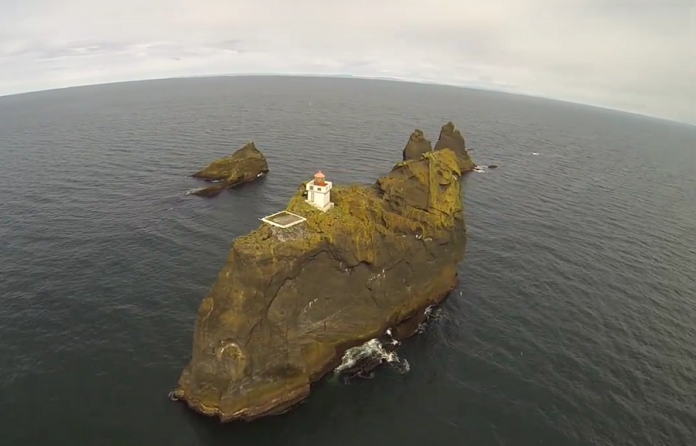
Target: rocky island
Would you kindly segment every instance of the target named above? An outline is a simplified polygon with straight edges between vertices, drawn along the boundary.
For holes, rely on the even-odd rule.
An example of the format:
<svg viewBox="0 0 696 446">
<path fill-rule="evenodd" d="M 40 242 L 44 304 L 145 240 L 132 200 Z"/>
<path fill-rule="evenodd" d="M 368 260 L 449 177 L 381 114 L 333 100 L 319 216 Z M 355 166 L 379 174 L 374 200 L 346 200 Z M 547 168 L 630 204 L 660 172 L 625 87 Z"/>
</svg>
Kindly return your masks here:
<svg viewBox="0 0 696 446">
<path fill-rule="evenodd" d="M 209 166 L 202 170 L 193 174 L 192 177 L 217 183 L 210 186 L 194 190 L 191 194 L 207 197 L 212 197 L 218 195 L 224 190 L 245 183 L 252 181 L 264 175 L 269 171 L 267 162 L 263 154 L 258 150 L 253 142 L 249 142 L 231 155 L 212 162 Z"/>
<path fill-rule="evenodd" d="M 451 122 L 443 128 L 434 150 L 418 129 L 412 134 L 400 160 L 389 173 L 371 185 L 334 186 L 320 173 L 290 200 L 286 210 L 265 218 L 259 229 L 236 239 L 214 286 L 200 304 L 195 328 L 192 357 L 170 398 L 185 401 L 193 410 L 225 420 L 248 420 L 285 411 L 308 396 L 311 384 L 338 366 L 347 350 L 388 334 L 398 340 L 414 334 L 430 306 L 441 303 L 457 284 L 457 264 L 462 260 L 467 241 L 459 177 L 475 167 L 465 149 L 463 137 Z"/>
</svg>

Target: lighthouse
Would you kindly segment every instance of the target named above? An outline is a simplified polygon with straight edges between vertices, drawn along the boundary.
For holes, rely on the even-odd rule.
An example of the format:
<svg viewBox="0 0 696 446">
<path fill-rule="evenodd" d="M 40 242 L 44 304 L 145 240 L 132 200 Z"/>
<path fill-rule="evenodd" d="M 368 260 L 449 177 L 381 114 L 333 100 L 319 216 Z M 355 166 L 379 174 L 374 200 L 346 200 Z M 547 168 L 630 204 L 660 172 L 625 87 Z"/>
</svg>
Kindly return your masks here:
<svg viewBox="0 0 696 446">
<path fill-rule="evenodd" d="M 307 197 L 306 201 L 313 206 L 324 212 L 325 212 L 333 208 L 334 204 L 330 199 L 330 192 L 333 184 L 329 181 L 326 181 L 325 175 L 319 170 L 314 176 L 313 180 L 308 182 L 306 186 L 307 193 Z"/>
</svg>

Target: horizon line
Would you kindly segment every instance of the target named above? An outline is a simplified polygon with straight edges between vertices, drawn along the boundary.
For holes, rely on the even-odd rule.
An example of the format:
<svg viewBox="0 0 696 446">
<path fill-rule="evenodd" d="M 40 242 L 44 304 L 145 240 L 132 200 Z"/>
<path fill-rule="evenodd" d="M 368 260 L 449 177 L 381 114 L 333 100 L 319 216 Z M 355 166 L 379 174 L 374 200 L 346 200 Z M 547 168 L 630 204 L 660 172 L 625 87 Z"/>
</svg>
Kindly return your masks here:
<svg viewBox="0 0 696 446">
<path fill-rule="evenodd" d="M 373 80 L 385 82 L 395 82 L 449 87 L 490 92 L 539 99 L 549 101 L 581 106 L 630 115 L 642 118 L 647 118 L 659 121 L 696 128 L 696 122 L 689 122 L 637 112 L 625 110 L 597 104 L 579 102 L 540 95 L 506 90 L 482 86 L 457 84 L 435 81 L 409 79 L 400 77 L 345 74 L 290 73 L 248 73 L 209 74 L 146 78 L 131 80 L 124 80 L 107 82 L 87 83 L 77 85 L 22 91 L 14 93 L 0 94 L 0 99 L 8 97 L 42 93 L 46 92 L 109 85 L 143 82 L 206 78 L 243 77 L 310 77 L 335 79 Z"/>
</svg>

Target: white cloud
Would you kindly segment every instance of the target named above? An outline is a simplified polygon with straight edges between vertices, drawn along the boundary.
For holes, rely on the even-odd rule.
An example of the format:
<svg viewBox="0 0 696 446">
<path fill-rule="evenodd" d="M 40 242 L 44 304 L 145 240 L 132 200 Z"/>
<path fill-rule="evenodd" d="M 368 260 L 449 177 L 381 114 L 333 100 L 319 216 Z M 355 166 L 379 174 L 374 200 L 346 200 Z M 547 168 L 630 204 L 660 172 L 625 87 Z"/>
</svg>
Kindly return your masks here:
<svg viewBox="0 0 696 446">
<path fill-rule="evenodd" d="M 386 76 L 507 90 L 599 105 L 696 123 L 696 9 L 694 0 L 366 0 L 100 0 L 3 0 L 0 4 L 0 94 L 66 86 L 148 78 L 210 74 L 256 73 L 305 73 Z"/>
</svg>

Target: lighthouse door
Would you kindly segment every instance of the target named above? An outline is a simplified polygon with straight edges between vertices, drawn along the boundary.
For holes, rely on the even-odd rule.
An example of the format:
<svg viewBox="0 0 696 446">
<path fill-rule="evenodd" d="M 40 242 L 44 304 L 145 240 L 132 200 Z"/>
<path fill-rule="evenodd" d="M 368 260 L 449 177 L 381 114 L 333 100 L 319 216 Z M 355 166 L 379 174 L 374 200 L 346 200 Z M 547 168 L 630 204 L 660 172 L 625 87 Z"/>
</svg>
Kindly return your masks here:
<svg viewBox="0 0 696 446">
<path fill-rule="evenodd" d="M 312 202 L 314 202 L 314 192 L 312 191 L 310 191 L 310 202 L 314 203 Z"/>
</svg>

